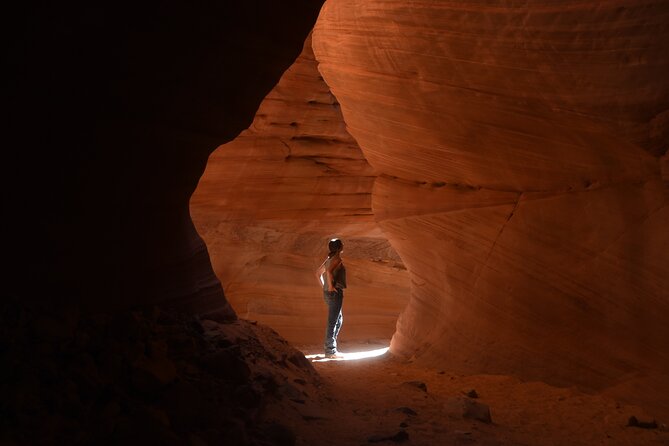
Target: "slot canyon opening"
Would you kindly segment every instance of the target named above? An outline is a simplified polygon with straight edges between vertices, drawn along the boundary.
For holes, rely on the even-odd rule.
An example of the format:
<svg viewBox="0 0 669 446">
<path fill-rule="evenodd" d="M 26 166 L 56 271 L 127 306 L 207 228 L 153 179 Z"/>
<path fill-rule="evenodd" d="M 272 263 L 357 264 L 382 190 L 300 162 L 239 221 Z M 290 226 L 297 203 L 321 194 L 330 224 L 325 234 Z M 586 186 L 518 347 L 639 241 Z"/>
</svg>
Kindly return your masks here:
<svg viewBox="0 0 669 446">
<path fill-rule="evenodd" d="M 504 45 L 504 29 L 488 28 L 476 38 L 450 40 L 450 34 L 425 44 L 443 31 L 445 21 L 467 36 L 469 13 L 485 24 L 487 11 L 440 9 L 433 5 L 378 5 L 378 12 L 353 2 L 327 2 L 300 57 L 262 104 L 250 129 L 214 153 L 190 205 L 195 223 L 209 247 L 213 263 L 239 313 L 264 322 L 298 345 L 321 339 L 326 314 L 311 274 L 323 255 L 325 240 L 334 235 L 347 239 L 361 228 L 344 222 L 353 215 L 377 223 L 371 230 L 391 240 L 409 273 L 395 289 L 410 290 L 411 296 L 394 332 L 391 350 L 398 358 L 414 358 L 424 369 L 405 367 L 416 375 L 435 368 L 466 375 L 485 373 L 597 394 L 613 396 L 664 413 L 667 405 L 656 398 L 656 389 L 669 389 L 665 349 L 669 333 L 652 308 L 635 305 L 640 294 L 666 312 L 668 303 L 651 270 L 666 258 L 667 236 L 660 231 L 667 218 L 661 142 L 664 103 L 649 95 L 643 107 L 650 121 L 618 96 L 619 108 L 603 111 L 599 102 L 608 83 L 623 86 L 630 80 L 624 69 L 607 72 L 606 83 L 598 82 L 589 66 L 579 66 L 576 75 L 583 79 L 581 102 L 562 93 L 574 86 L 566 79 L 555 80 L 551 68 L 574 56 L 578 39 L 549 54 Z M 370 336 L 354 317 L 345 318 L 344 336 Z M 346 296 L 345 316 L 356 312 L 354 306 L 379 295 L 367 292 L 358 299 Z M 528 11 L 509 8 L 510 23 L 521 23 Z M 653 88 L 663 89 L 657 69 L 648 67 Z M 303 187 L 305 168 L 315 173 L 308 188 Z M 277 288 L 290 292 L 298 281 L 300 289 L 289 300 Z M 374 373 L 357 375 L 361 381 L 374 381 Z M 353 205 L 357 199 L 367 200 L 371 191 L 371 205 Z M 615 10 L 593 14 L 606 21 Z M 366 249 L 348 244 L 346 254 Z M 536 90 L 521 90 L 517 86 L 535 83 Z M 353 167 L 365 159 L 373 169 Z M 393 374 L 400 373 L 381 364 L 378 369 Z M 354 265 L 362 273 L 372 263 Z M 340 172 L 346 172 L 347 182 L 339 183 Z M 519 394 L 530 391 L 521 384 L 516 388 Z M 361 189 L 365 177 L 374 185 Z"/>
<path fill-rule="evenodd" d="M 268 325 L 290 342 L 309 353 L 322 346 L 327 316 L 326 308 L 315 272 L 327 253 L 327 241 L 333 237 L 340 237 L 345 243 L 344 255 L 349 284 L 344 297 L 344 325 L 339 337 L 340 345 L 389 344 L 395 329 L 397 318 L 409 299 L 409 281 L 406 269 L 376 223 L 372 210 L 372 190 L 376 175 L 353 138 L 348 133 L 338 103 L 320 74 L 309 35 L 300 55 L 261 104 L 250 127 L 234 140 L 219 147 L 210 156 L 206 168 L 190 201 L 190 210 L 195 226 L 207 245 L 213 268 L 223 287 L 228 301 L 239 316 Z"/>
<path fill-rule="evenodd" d="M 15 4 L 7 22 L 6 143 L 2 224 L 6 262 L 0 304 L 0 444 L 133 444 L 266 446 L 375 443 L 524 445 L 667 444 L 669 409 L 669 269 L 669 83 L 669 10 L 666 0 L 598 2 L 576 0 L 517 2 L 342 0 L 312 0 L 136 3 L 130 12 L 122 3 Z M 267 326 L 235 317 L 214 271 L 218 272 L 242 316 L 265 322 L 294 342 L 322 342 L 325 312 L 313 270 L 324 254 L 324 242 L 333 235 L 343 237 L 353 279 L 345 304 L 343 340 L 393 336 L 392 354 L 370 361 L 311 362 Z M 209 159 L 209 191 L 193 193 Z M 291 67 L 312 30 L 312 51 Z M 253 124 L 231 147 L 209 154 Z M 297 317 L 305 309 L 322 320 Z"/>
</svg>

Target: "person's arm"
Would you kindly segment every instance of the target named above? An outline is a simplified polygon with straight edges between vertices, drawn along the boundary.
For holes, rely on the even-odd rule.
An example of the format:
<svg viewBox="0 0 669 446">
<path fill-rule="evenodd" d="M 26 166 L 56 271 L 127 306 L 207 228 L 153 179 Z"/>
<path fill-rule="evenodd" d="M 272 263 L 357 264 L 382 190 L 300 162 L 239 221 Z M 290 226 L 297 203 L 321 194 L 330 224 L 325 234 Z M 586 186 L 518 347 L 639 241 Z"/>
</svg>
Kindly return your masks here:
<svg viewBox="0 0 669 446">
<path fill-rule="evenodd" d="M 338 257 L 333 257 L 326 270 L 326 279 L 328 287 L 328 291 L 331 292 L 336 291 L 333 281 L 334 281 L 334 277 L 333 272 L 338 267 L 342 260 Z"/>
<path fill-rule="evenodd" d="M 327 260 L 320 265 L 316 271 L 316 276 L 321 284 L 322 287 L 324 285 L 322 276 L 325 272 L 325 263 Z"/>
</svg>

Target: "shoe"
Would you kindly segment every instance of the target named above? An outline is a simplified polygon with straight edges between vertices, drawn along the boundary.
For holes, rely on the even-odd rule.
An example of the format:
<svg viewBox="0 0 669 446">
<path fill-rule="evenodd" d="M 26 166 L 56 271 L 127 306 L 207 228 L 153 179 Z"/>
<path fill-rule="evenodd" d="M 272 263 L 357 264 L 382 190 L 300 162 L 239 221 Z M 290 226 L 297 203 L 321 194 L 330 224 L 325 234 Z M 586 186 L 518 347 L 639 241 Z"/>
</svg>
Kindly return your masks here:
<svg viewBox="0 0 669 446">
<path fill-rule="evenodd" d="M 334 353 L 327 353 L 324 355 L 326 359 L 342 359 L 344 358 L 343 354 L 339 353 L 340 352 L 336 352 Z"/>
</svg>

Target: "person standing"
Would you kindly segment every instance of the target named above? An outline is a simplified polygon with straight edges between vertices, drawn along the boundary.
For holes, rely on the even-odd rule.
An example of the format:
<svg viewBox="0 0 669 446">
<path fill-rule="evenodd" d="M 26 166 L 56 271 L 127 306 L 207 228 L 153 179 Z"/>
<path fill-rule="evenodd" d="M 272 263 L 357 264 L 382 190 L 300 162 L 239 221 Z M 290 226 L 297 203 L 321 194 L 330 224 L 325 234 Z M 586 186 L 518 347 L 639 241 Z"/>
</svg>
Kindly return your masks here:
<svg viewBox="0 0 669 446">
<path fill-rule="evenodd" d="M 342 308 L 343 302 L 343 291 L 346 287 L 346 271 L 341 256 L 343 249 L 343 244 L 341 240 L 337 238 L 333 238 L 328 243 L 328 256 L 318 269 L 317 273 L 323 288 L 324 299 L 328 308 L 328 317 L 324 345 L 325 357 L 331 359 L 344 357 L 337 351 L 337 338 L 343 322 Z"/>
</svg>

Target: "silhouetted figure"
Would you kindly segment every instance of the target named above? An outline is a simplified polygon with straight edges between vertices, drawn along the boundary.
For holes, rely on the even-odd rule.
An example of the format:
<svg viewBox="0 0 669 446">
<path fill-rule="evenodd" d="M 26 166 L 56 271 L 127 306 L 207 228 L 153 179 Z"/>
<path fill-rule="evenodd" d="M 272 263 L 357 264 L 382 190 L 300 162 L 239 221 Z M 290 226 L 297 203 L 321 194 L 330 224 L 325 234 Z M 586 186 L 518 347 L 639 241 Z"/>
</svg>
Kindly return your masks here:
<svg viewBox="0 0 669 446">
<path fill-rule="evenodd" d="M 339 238 L 334 238 L 329 241 L 328 246 L 329 252 L 327 257 L 318 269 L 317 273 L 323 287 L 323 291 L 324 299 L 328 307 L 328 318 L 324 344 L 325 358 L 339 358 L 343 357 L 337 352 L 337 338 L 343 322 L 342 310 L 343 298 L 343 289 L 346 288 L 346 271 L 341 256 L 343 249 L 343 243 Z"/>
</svg>

